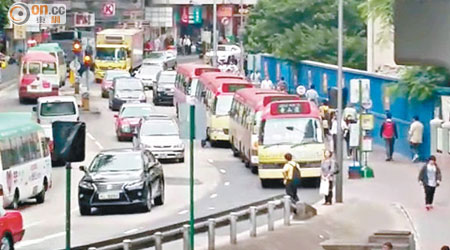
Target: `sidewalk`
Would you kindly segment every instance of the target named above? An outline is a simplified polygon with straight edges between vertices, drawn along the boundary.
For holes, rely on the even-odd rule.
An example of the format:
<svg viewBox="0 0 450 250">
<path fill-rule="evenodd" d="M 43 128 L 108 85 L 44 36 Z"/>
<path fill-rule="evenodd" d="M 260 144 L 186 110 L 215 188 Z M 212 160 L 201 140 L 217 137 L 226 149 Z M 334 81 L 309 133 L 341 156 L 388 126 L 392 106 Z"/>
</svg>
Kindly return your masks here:
<svg viewBox="0 0 450 250">
<path fill-rule="evenodd" d="M 2 74 L 0 84 L 0 90 L 1 90 L 9 86 L 15 82 L 14 80 L 17 80 L 19 76 L 19 66 L 15 64 L 11 64 L 13 65 L 8 65 L 5 69 L 1 69 L 2 72 L 0 73 Z"/>
<path fill-rule="evenodd" d="M 376 146 L 370 156 L 369 164 L 374 170 L 375 178 L 354 180 L 347 179 L 347 169 L 344 173 L 344 203 L 328 207 L 317 205 L 318 215 L 312 219 L 290 227 L 280 226 L 273 232 L 260 233 L 257 238 L 247 238 L 248 233 L 238 240 L 238 245 L 231 246 L 225 241 L 217 249 L 223 250 L 234 249 L 300 249 L 317 250 L 321 249 L 320 242 L 329 239 L 347 239 L 367 241 L 368 236 L 378 230 L 409 230 L 416 234 L 417 245 L 416 249 L 429 250 L 438 249 L 445 244 L 450 244 L 450 232 L 449 228 L 450 218 L 450 182 L 447 177 L 450 173 L 444 162 L 440 162 L 443 176 L 443 184 L 436 190 L 435 209 L 429 212 L 425 210 L 423 189 L 417 182 L 418 172 L 423 163 L 412 164 L 410 160 L 398 154 L 394 155 L 394 162 L 385 162 L 384 148 Z M 348 166 L 350 162 L 346 161 L 344 166 Z"/>
</svg>

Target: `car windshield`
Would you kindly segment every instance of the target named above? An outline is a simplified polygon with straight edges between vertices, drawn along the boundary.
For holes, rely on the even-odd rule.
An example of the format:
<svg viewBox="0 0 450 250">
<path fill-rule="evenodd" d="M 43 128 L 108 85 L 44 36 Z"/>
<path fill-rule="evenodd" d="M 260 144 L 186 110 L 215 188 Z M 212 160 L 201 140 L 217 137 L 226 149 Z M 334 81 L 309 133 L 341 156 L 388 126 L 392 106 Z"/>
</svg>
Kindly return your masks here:
<svg viewBox="0 0 450 250">
<path fill-rule="evenodd" d="M 175 122 L 171 120 L 153 120 L 145 123 L 142 126 L 140 133 L 141 136 L 175 136 L 179 135 L 178 128 Z"/>
<path fill-rule="evenodd" d="M 321 128 L 319 120 L 311 118 L 280 118 L 276 119 L 270 119 L 265 122 L 263 132 L 263 145 L 280 144 L 280 143 L 293 144 L 321 143 L 323 142 L 323 137 Z"/>
<path fill-rule="evenodd" d="M 220 95 L 216 98 L 215 111 L 215 115 L 228 115 L 231 108 L 232 103 L 233 99 L 233 95 Z"/>
<path fill-rule="evenodd" d="M 42 116 L 60 116 L 75 115 L 76 113 L 75 103 L 73 102 L 50 102 L 46 103 L 41 103 L 40 114 Z"/>
<path fill-rule="evenodd" d="M 112 81 L 114 78 L 119 77 L 128 77 L 131 75 L 128 72 L 124 71 L 107 71 L 105 77 L 107 81 Z"/>
<path fill-rule="evenodd" d="M 112 154 L 102 153 L 96 156 L 90 166 L 89 171 L 94 173 L 101 172 L 111 172 L 134 171 L 138 171 L 143 169 L 143 161 L 140 153 L 136 152 L 128 153 Z"/>
<path fill-rule="evenodd" d="M 142 117 L 151 115 L 153 113 L 153 109 L 149 107 L 124 107 L 120 115 L 120 117 L 126 118 L 133 117 Z"/>
<path fill-rule="evenodd" d="M 154 59 L 158 59 L 164 57 L 164 53 L 151 53 L 145 58 Z"/>
<path fill-rule="evenodd" d="M 176 79 L 176 75 L 174 74 L 161 74 L 159 78 L 159 81 L 157 82 L 164 83 L 172 83 L 174 84 Z"/>
<path fill-rule="evenodd" d="M 117 80 L 115 86 L 116 90 L 120 91 L 124 91 L 131 90 L 129 91 L 144 90 L 140 81 L 136 79 L 119 79 L 121 80 Z"/>
<path fill-rule="evenodd" d="M 115 48 L 99 48 L 99 46 L 96 50 L 96 58 L 99 60 L 125 60 L 126 58 L 125 51 Z"/>
</svg>

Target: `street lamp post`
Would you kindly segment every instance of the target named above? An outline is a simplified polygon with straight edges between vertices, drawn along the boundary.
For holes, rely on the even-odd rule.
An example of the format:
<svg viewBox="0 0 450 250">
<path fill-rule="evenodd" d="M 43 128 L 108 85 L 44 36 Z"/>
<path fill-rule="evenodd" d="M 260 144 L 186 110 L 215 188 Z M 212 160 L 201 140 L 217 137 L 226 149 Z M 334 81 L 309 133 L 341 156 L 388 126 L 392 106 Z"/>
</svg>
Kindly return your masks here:
<svg viewBox="0 0 450 250">
<path fill-rule="evenodd" d="M 240 56 L 240 70 L 241 74 L 244 74 L 244 48 L 243 44 L 244 32 L 244 19 L 243 0 L 240 0 L 240 47 L 241 51 Z"/>
<path fill-rule="evenodd" d="M 217 67 L 217 42 L 218 44 L 217 37 L 217 5 L 216 1 L 218 0 L 213 0 L 213 52 L 212 65 L 215 67 Z"/>
<path fill-rule="evenodd" d="M 338 73 L 337 79 L 338 95 L 337 105 L 338 110 L 337 119 L 337 143 L 337 151 L 336 158 L 338 166 L 338 172 L 336 180 L 336 202 L 341 203 L 343 202 L 343 139 L 342 123 L 343 109 L 343 97 L 342 99 L 343 91 L 343 81 L 342 83 L 343 75 L 342 69 L 343 63 L 343 0 L 338 0 Z"/>
</svg>

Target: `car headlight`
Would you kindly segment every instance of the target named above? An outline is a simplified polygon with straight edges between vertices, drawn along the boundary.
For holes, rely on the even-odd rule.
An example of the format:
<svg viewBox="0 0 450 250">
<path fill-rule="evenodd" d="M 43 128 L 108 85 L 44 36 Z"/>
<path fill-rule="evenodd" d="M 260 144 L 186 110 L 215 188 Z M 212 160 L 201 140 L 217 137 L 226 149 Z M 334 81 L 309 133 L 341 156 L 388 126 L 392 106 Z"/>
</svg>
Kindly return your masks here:
<svg viewBox="0 0 450 250">
<path fill-rule="evenodd" d="M 162 92 L 164 91 L 164 88 L 163 87 L 159 87 L 158 86 L 157 91 Z"/>
<path fill-rule="evenodd" d="M 140 144 L 141 148 L 148 148 L 146 149 L 152 148 L 152 145 L 144 144 L 146 143 L 142 143 Z"/>
<path fill-rule="evenodd" d="M 121 126 L 121 130 L 126 133 L 132 132 L 131 131 L 131 129 L 129 124 L 122 124 Z"/>
<path fill-rule="evenodd" d="M 90 182 L 85 181 L 81 181 L 79 184 L 79 188 L 80 187 L 84 189 L 88 189 L 92 190 L 94 189 L 94 185 Z"/>
<path fill-rule="evenodd" d="M 175 145 L 174 148 L 183 149 L 184 148 L 184 144 L 182 143 Z"/>
<path fill-rule="evenodd" d="M 143 189 L 144 185 L 144 181 L 140 180 L 138 181 L 132 182 L 127 184 L 125 187 L 125 189 L 130 190 L 134 190 Z"/>
<path fill-rule="evenodd" d="M 114 98 L 121 99 L 121 96 L 120 95 L 116 93 L 114 97 Z"/>
<path fill-rule="evenodd" d="M 145 100 L 146 98 L 145 94 L 141 94 L 139 97 L 140 100 Z"/>
</svg>

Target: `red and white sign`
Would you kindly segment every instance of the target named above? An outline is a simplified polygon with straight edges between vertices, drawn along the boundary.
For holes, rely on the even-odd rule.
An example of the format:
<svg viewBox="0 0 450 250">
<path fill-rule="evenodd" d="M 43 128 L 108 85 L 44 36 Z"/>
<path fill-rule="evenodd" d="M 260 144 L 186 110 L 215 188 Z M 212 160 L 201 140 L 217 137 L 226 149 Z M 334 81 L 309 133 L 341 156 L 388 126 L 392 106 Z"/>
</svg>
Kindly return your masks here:
<svg viewBox="0 0 450 250">
<path fill-rule="evenodd" d="M 233 15 L 233 6 L 231 5 L 220 5 L 217 11 L 217 16 L 220 17 L 232 17 Z"/>
<path fill-rule="evenodd" d="M 181 17 L 181 22 L 186 24 L 189 23 L 189 7 L 182 7 L 181 12 L 182 10 Z"/>
<path fill-rule="evenodd" d="M 224 16 L 221 20 L 221 23 L 224 25 L 228 25 L 230 21 L 229 18 L 225 17 Z"/>
<path fill-rule="evenodd" d="M 77 11 L 74 15 L 74 27 L 94 27 L 95 25 L 95 14 L 93 13 L 86 13 L 88 12 L 81 13 L 77 13 Z"/>
<path fill-rule="evenodd" d="M 102 12 L 104 16 L 115 16 L 115 9 L 116 7 L 115 3 L 104 3 L 102 8 Z"/>
</svg>

